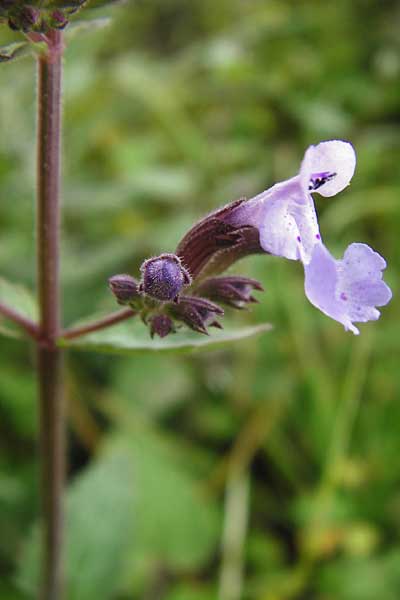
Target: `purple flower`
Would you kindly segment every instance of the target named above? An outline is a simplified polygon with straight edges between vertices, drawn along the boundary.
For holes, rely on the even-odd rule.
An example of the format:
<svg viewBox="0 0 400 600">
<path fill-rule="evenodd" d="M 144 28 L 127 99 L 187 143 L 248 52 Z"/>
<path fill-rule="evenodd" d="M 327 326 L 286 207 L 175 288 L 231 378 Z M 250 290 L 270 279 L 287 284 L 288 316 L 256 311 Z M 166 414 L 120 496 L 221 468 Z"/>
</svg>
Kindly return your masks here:
<svg viewBox="0 0 400 600">
<path fill-rule="evenodd" d="M 352 144 L 334 139 L 307 148 L 298 175 L 274 186 L 249 200 L 241 198 L 205 216 L 188 231 L 179 243 L 175 254 L 166 254 L 146 260 L 141 267 L 142 278 L 139 287 L 130 276 L 116 276 L 110 279 L 110 287 L 120 303 L 128 303 L 141 313 L 143 319 L 150 327 L 151 334 L 163 337 L 176 330 L 174 322 L 183 323 L 195 331 L 206 334 L 208 326 L 221 327 L 217 318 L 223 315 L 223 310 L 209 298 L 236 308 L 242 308 L 255 300 L 251 291 L 263 289 L 256 280 L 234 275 L 215 277 L 245 256 L 264 252 L 303 262 L 305 274 L 305 293 L 312 304 L 355 334 L 360 333 L 353 323 L 379 319 L 380 314 L 376 307 L 386 305 L 391 300 L 391 289 L 382 281 L 382 271 L 387 267 L 384 259 L 365 244 L 355 243 L 349 246 L 341 260 L 336 260 L 322 243 L 312 194 L 316 192 L 326 197 L 330 197 L 343 190 L 350 182 L 355 170 L 356 158 Z M 182 295 L 183 288 L 187 288 L 186 295 Z"/>
<path fill-rule="evenodd" d="M 298 175 L 286 181 L 277 184 L 236 208 L 229 216 L 229 223 L 237 227 L 251 224 L 259 229 L 261 247 L 267 252 L 293 260 L 301 260 L 306 264 L 310 261 L 314 247 L 321 239 L 312 196 L 313 192 L 329 197 L 341 191 L 349 184 L 355 170 L 356 158 L 352 144 L 334 139 L 309 147 L 305 154 Z"/>
<path fill-rule="evenodd" d="M 305 275 L 305 292 L 311 303 L 327 315 L 343 324 L 346 330 L 352 331 L 357 336 L 360 331 L 354 326 L 353 322 L 365 322 L 378 319 L 381 313 L 374 307 L 386 305 L 392 297 L 391 289 L 382 281 L 382 271 L 387 267 L 384 259 L 367 245 L 360 243 L 354 243 L 348 246 L 341 260 L 335 260 L 322 243 L 315 246 L 310 262 L 304 265 Z"/>
<path fill-rule="evenodd" d="M 334 139 L 309 147 L 305 154 L 298 175 L 284 182 L 277 184 L 248 201 L 234 208 L 229 214 L 227 222 L 234 227 L 254 226 L 258 228 L 260 244 L 265 252 L 295 260 L 302 260 L 305 272 L 305 292 L 311 303 L 323 312 L 341 323 L 355 334 L 360 333 L 353 323 L 379 319 L 380 313 L 375 307 L 387 304 L 391 298 L 391 290 L 382 280 L 382 271 L 387 267 L 384 259 L 367 245 L 356 243 L 348 247 L 342 260 L 335 260 L 322 243 L 312 195 L 315 191 L 326 197 L 334 196 L 349 184 L 355 170 L 356 158 L 352 144 Z"/>
</svg>

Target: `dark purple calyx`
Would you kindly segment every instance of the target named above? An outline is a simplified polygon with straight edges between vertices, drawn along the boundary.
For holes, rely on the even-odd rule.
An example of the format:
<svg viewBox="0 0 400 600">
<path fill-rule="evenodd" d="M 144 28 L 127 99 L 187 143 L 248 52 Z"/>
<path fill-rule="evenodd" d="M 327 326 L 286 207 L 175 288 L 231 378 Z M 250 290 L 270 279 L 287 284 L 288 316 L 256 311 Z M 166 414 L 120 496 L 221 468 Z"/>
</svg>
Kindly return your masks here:
<svg viewBox="0 0 400 600">
<path fill-rule="evenodd" d="M 181 296 L 178 304 L 171 305 L 170 312 L 175 319 L 184 323 L 190 328 L 196 332 L 208 335 L 207 326 L 221 328 L 223 326 L 216 320 L 218 316 L 223 316 L 224 312 L 222 308 L 216 304 L 204 298 L 192 296 Z"/>
<path fill-rule="evenodd" d="M 69 23 L 68 19 L 64 13 L 60 10 L 56 10 L 52 11 L 49 17 L 49 24 L 52 28 L 61 30 L 65 28 L 68 24 Z"/>
<path fill-rule="evenodd" d="M 248 225 L 237 227 L 230 223 L 230 217 L 234 210 L 244 203 L 246 199 L 242 198 L 225 206 L 209 214 L 193 226 L 182 239 L 176 249 L 176 253 L 190 272 L 193 280 L 220 273 L 227 269 L 233 263 L 247 255 L 264 252 L 260 246 L 258 228 Z"/>
<path fill-rule="evenodd" d="M 87 2 L 87 0 L 49 0 L 45 2 L 41 2 L 37 0 L 32 1 L 16 0 L 0 0 L 0 22 L 6 21 L 9 27 L 13 30 L 21 31 L 25 33 L 40 33 L 45 34 L 54 29 L 63 29 L 68 25 L 70 16 L 82 8 Z"/>
<path fill-rule="evenodd" d="M 162 338 L 166 337 L 169 333 L 174 332 L 174 325 L 172 319 L 168 315 L 164 314 L 157 314 L 150 317 L 147 321 L 150 331 L 151 339 L 156 335 Z"/>
<path fill-rule="evenodd" d="M 216 277 L 208 278 L 200 284 L 196 291 L 201 295 L 216 301 L 230 306 L 237 309 L 241 309 L 245 308 L 246 304 L 258 302 L 251 293 L 255 290 L 263 292 L 263 288 L 257 280 L 245 277 L 237 276 L 228 276 L 224 277 Z"/>
<path fill-rule="evenodd" d="M 191 278 L 189 272 L 184 268 L 180 259 L 175 254 L 163 254 L 157 257 L 151 258 L 145 261 L 140 268 L 142 275 L 140 286 L 140 292 L 162 302 L 177 301 L 182 288 L 191 284 Z"/>
</svg>

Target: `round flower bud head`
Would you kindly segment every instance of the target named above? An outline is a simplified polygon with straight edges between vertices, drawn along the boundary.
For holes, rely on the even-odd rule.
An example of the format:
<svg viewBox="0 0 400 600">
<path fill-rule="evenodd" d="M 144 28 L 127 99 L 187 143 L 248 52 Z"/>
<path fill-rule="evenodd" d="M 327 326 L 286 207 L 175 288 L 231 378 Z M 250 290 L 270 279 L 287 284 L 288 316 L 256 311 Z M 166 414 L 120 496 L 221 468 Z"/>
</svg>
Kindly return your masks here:
<svg viewBox="0 0 400 600">
<path fill-rule="evenodd" d="M 129 275 L 125 274 L 120 274 L 111 277 L 108 281 L 109 287 L 112 292 L 116 298 L 119 304 L 128 304 L 137 299 L 139 295 L 138 290 L 138 284 L 136 280 Z"/>
<path fill-rule="evenodd" d="M 170 254 L 162 254 L 160 256 L 146 260 L 141 266 L 142 280 L 140 286 L 140 291 L 160 301 L 176 301 L 181 290 L 185 286 L 191 284 L 191 278 L 188 272 L 182 265 L 180 260 L 176 255 Z"/>
</svg>

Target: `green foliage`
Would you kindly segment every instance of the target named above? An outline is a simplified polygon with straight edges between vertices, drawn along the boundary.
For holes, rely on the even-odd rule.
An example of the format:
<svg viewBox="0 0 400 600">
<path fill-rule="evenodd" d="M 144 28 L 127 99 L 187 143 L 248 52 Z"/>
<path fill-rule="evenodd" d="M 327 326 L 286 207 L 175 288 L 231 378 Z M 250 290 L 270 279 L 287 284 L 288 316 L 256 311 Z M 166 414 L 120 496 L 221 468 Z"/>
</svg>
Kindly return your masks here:
<svg viewBox="0 0 400 600">
<path fill-rule="evenodd" d="M 12 307 L 23 316 L 35 320 L 37 319 L 37 307 L 35 298 L 33 296 L 27 289 L 20 285 L 15 285 L 4 279 L 0 278 L 0 302 L 4 302 L 8 306 Z M 21 331 L 8 321 L 0 316 L 0 334 L 13 337 L 20 337 Z"/>
<path fill-rule="evenodd" d="M 98 30 L 108 26 L 111 22 L 110 18 L 102 17 L 104 18 L 88 19 L 74 19 L 74 21 L 68 25 L 66 32 L 66 39 L 69 41 L 74 38 L 76 34 L 80 34 L 94 32 Z"/>
<path fill-rule="evenodd" d="M 16 59 L 25 56 L 30 53 L 30 44 L 27 42 L 16 42 L 0 47 L 0 63 L 4 62 L 8 62 Z"/>
<path fill-rule="evenodd" d="M 218 538 L 218 519 L 215 504 L 205 497 L 192 475 L 182 466 L 174 448 L 164 442 L 154 433 L 135 428 L 135 437 L 111 440 L 92 465 L 73 482 L 68 492 L 66 527 L 67 532 L 66 555 L 67 572 L 66 579 L 67 597 L 71 600 L 105 600 L 112 597 L 121 584 L 122 572 L 126 572 L 127 586 L 135 585 L 139 573 L 153 572 L 160 563 L 170 568 L 188 571 L 201 567 L 215 548 Z M 40 526 L 36 524 L 22 554 L 18 578 L 19 586 L 32 596 L 38 588 L 38 576 L 40 560 Z"/>
<path fill-rule="evenodd" d="M 321 580 L 321 589 L 334 594 L 338 600 L 374 600 L 378 598 L 385 598 L 385 600 L 397 600 L 400 583 L 400 577 L 398 567 L 400 556 L 399 551 L 394 551 L 383 557 L 364 559 L 353 559 L 349 561 L 337 560 L 331 565 L 322 569 Z"/>
<path fill-rule="evenodd" d="M 296 173 L 306 145 L 336 136 L 353 141 L 359 160 L 351 186 L 334 199 L 316 198 L 324 240 L 338 257 L 350 241 L 365 241 L 388 259 L 387 279 L 395 295 L 378 322 L 363 325 L 357 340 L 310 306 L 303 295 L 303 273 L 299 264 L 264 256 L 247 259 L 235 266 L 235 273 L 259 278 L 266 291 L 253 311 L 232 315 L 232 330 L 273 323 L 273 331 L 247 340 L 183 355 L 163 351 L 115 356 L 67 350 L 71 496 L 87 508 L 70 526 L 75 548 L 68 572 L 81 561 L 73 587 L 83 595 L 104 590 L 105 600 L 157 598 L 164 600 L 210 600 L 219 597 L 222 567 L 243 581 L 242 600 L 376 600 L 394 600 L 398 595 L 400 508 L 398 461 L 400 450 L 399 304 L 396 300 L 400 268 L 399 235 L 400 217 L 399 72 L 398 8 L 395 3 L 359 2 L 202 0 L 197 2 L 151 0 L 110 7 L 111 25 L 96 33 L 75 36 L 65 55 L 63 249 L 64 324 L 77 321 L 83 315 L 115 309 L 105 282 L 112 274 L 126 272 L 136 276 L 143 258 L 172 250 L 196 217 L 241 195 L 250 196 Z M 0 597 L 21 599 L 14 582 L 22 545 L 37 516 L 34 387 L 30 349 L 12 339 L 0 338 Z M 0 274 L 34 289 L 33 191 L 35 166 L 34 111 L 35 76 L 32 61 L 20 61 L 0 69 Z M 221 523 L 229 512 L 225 492 L 234 469 L 249 476 L 248 519 L 243 547 L 229 527 L 230 543 L 221 551 Z M 145 329 L 133 322 L 124 324 L 130 341 L 151 342 Z M 0 44 L 21 43 L 21 37 L 2 28 Z M 129 485 L 131 466 L 139 488 Z"/>
<path fill-rule="evenodd" d="M 216 349 L 270 330 L 271 326 L 267 324 L 236 328 L 229 327 L 222 331 L 214 331 L 208 336 L 198 334 L 185 329 L 175 334 L 162 339 L 155 337 L 151 339 L 147 328 L 137 322 L 133 325 L 129 322 L 81 337 L 76 340 L 60 340 L 60 346 L 99 352 L 119 354 L 133 354 L 149 352 L 184 352 L 194 350 L 205 350 Z"/>
<path fill-rule="evenodd" d="M 128 456 L 117 447 L 112 447 L 72 484 L 67 500 L 67 510 L 66 527 L 68 532 L 66 548 L 67 563 L 66 583 L 68 598 L 72 600 L 104 600 L 111 597 L 118 585 L 118 575 L 122 570 L 126 550 L 131 542 L 134 507 L 133 503 L 134 485 L 132 466 Z M 40 528 L 36 526 L 23 552 L 18 579 L 22 589 L 33 595 L 38 588 L 38 580 L 40 548 Z"/>
<path fill-rule="evenodd" d="M 136 491 L 135 513 L 136 517 L 135 540 L 133 551 L 133 564 L 141 563 L 149 568 L 161 564 L 173 570 L 190 571 L 204 566 L 217 545 L 219 532 L 217 514 L 215 503 L 205 495 L 186 465 L 182 465 L 178 453 L 180 449 L 171 446 L 154 436 L 136 431 L 131 442 L 134 459 Z"/>
</svg>

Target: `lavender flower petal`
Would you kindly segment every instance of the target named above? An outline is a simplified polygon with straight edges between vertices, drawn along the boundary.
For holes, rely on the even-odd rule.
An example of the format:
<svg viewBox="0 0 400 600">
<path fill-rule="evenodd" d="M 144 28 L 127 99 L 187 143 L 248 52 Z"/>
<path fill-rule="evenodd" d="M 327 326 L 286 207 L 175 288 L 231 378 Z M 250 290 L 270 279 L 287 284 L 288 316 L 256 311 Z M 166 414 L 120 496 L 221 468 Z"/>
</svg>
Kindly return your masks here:
<svg viewBox="0 0 400 600">
<path fill-rule="evenodd" d="M 307 150 L 301 165 L 300 174 L 301 185 L 304 193 L 316 191 L 323 196 L 330 197 L 335 195 L 346 187 L 350 182 L 355 170 L 356 162 L 356 156 L 353 146 L 348 142 L 336 140 L 322 142 L 315 146 L 310 146 Z"/>
<path fill-rule="evenodd" d="M 358 243 L 351 244 L 347 249 L 342 260 L 335 260 L 324 245 L 321 243 L 315 246 L 310 263 L 304 265 L 305 275 L 305 292 L 311 303 L 332 318 L 342 323 L 346 328 L 358 336 L 359 332 L 352 322 L 365 322 L 378 319 L 381 313 L 374 306 L 383 306 L 389 302 L 392 296 L 390 288 L 382 281 L 382 271 L 386 266 L 384 259 L 367 245 Z"/>
<path fill-rule="evenodd" d="M 268 253 L 294 260 L 309 262 L 314 245 L 321 239 L 313 201 L 310 193 L 304 194 L 301 188 L 299 177 L 295 177 L 289 180 L 276 185 L 236 208 L 230 216 L 229 221 L 232 225 L 239 226 L 249 225 L 259 228 L 260 246 Z"/>
<path fill-rule="evenodd" d="M 334 139 L 308 148 L 303 159 L 299 175 L 276 185 L 237 207 L 229 217 L 229 223 L 236 226 L 251 225 L 259 229 L 261 247 L 267 252 L 293 260 L 300 260 L 306 264 L 310 261 L 314 246 L 319 243 L 321 238 L 317 218 L 311 193 L 316 191 L 325 196 L 332 196 L 348 185 L 355 170 L 356 158 L 352 144 Z"/>
<path fill-rule="evenodd" d="M 260 244 L 268 252 L 291 259 L 306 262 L 310 260 L 314 245 L 320 238 L 318 223 L 313 202 L 311 196 L 301 194 L 297 184 L 292 184 L 290 188 L 277 193 L 274 198 L 265 204 L 259 228 L 260 234 Z"/>
<path fill-rule="evenodd" d="M 386 267 L 386 262 L 381 256 L 365 244 L 353 243 L 347 249 L 341 262 L 337 293 L 340 299 L 346 298 L 348 303 L 348 314 L 352 321 L 364 322 L 378 319 L 381 313 L 373 307 L 386 305 L 392 297 L 391 289 L 382 281 L 382 272 Z"/>
</svg>

